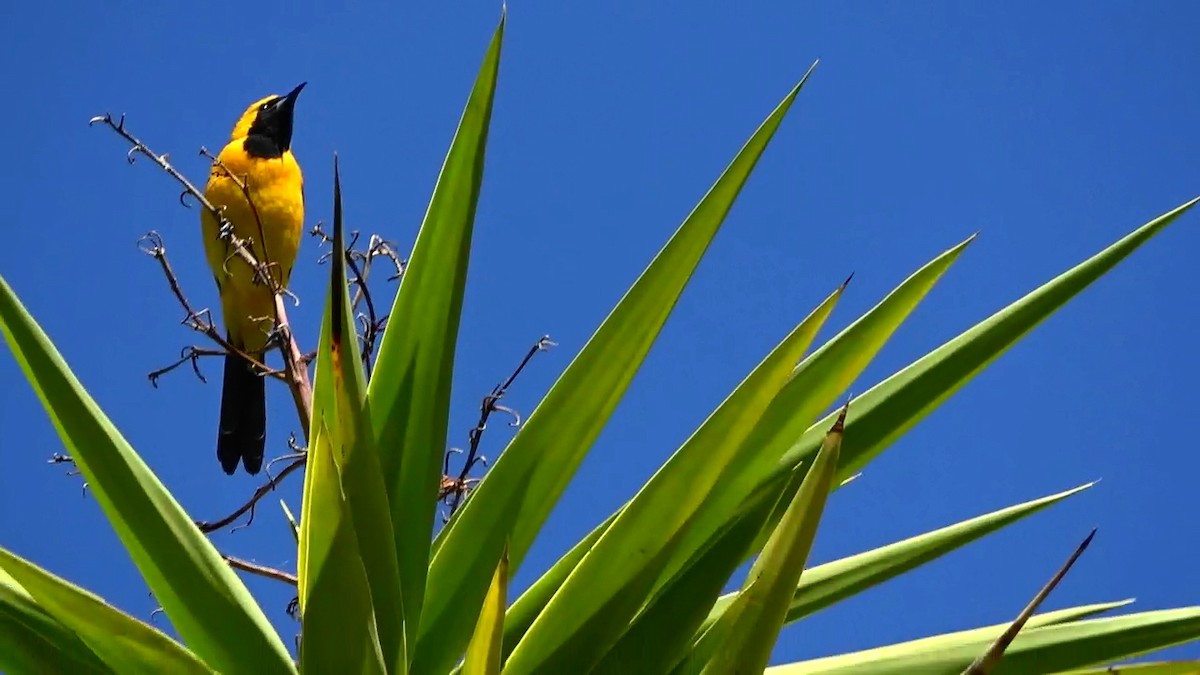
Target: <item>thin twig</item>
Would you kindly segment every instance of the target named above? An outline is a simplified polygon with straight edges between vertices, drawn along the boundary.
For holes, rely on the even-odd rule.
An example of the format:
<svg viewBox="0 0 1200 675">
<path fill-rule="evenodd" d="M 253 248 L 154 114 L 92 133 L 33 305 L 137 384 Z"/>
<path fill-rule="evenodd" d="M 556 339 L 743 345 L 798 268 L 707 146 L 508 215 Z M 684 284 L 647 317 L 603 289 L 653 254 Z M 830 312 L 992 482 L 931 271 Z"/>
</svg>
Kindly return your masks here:
<svg viewBox="0 0 1200 675">
<path fill-rule="evenodd" d="M 156 260 L 159 264 L 173 295 L 184 310 L 185 316 L 181 323 L 195 331 L 200 332 L 219 346 L 221 350 L 209 350 L 194 346 L 184 348 L 179 359 L 166 367 L 155 370 L 148 374 L 151 384 L 156 387 L 158 378 L 185 363 L 190 361 L 195 374 L 203 382 L 207 381 L 199 369 L 198 362 L 199 357 L 223 355 L 234 353 L 253 365 L 260 374 L 277 378 L 286 381 L 281 371 L 274 370 L 252 355 L 235 347 L 217 331 L 211 319 L 209 309 L 195 310 L 186 297 L 166 253 L 165 243 L 160 233 L 150 230 L 137 241 L 139 249 Z"/>
<path fill-rule="evenodd" d="M 294 586 L 298 586 L 298 580 L 296 576 L 282 570 L 262 565 L 228 555 L 222 553 L 222 557 L 232 568 L 249 573 L 283 582 Z"/>
<path fill-rule="evenodd" d="M 344 259 L 352 277 L 347 282 L 354 290 L 350 305 L 356 319 L 361 326 L 361 332 L 358 336 L 360 345 L 361 357 L 368 379 L 372 370 L 372 360 L 379 339 L 386 327 L 388 317 L 378 314 L 368 282 L 372 262 L 377 257 L 387 257 L 397 265 L 398 272 L 403 272 L 403 267 L 390 244 L 377 235 L 371 235 L 366 249 L 359 251 L 355 247 L 360 237 L 359 231 L 353 231 L 349 242 L 345 245 Z M 317 223 L 310 231 L 311 236 L 318 238 L 321 246 L 332 242 L 332 238 L 323 228 L 322 223 Z M 323 264 L 335 252 L 329 251 L 318 257 L 318 263 Z M 365 305 L 365 312 L 359 312 L 360 305 Z M 398 274 L 389 280 L 399 278 Z"/>
<path fill-rule="evenodd" d="M 185 311 L 185 316 L 180 323 L 201 333 L 220 346 L 225 353 L 235 353 L 245 359 L 262 372 L 270 374 L 273 370 L 251 355 L 235 347 L 217 331 L 210 317 L 211 313 L 208 309 L 195 310 L 186 297 L 166 253 L 165 243 L 160 233 L 152 230 L 143 235 L 137 242 L 139 250 L 155 259 L 159 264 L 172 293 Z"/>
<path fill-rule="evenodd" d="M 190 363 L 194 373 L 202 383 L 207 383 L 207 379 L 199 368 L 199 359 L 208 356 L 223 356 L 228 353 L 223 350 L 206 349 L 192 345 L 184 347 L 181 351 L 181 355 L 177 360 L 166 366 L 155 370 L 148 373 L 148 379 L 153 387 L 158 388 L 158 378 L 180 367 L 185 363 Z"/>
<path fill-rule="evenodd" d="M 58 453 L 53 453 L 48 461 L 51 464 L 68 464 L 75 468 L 68 470 L 66 476 L 81 476 L 82 473 L 74 459 L 69 455 Z M 84 496 L 86 496 L 89 483 L 85 480 L 82 484 L 81 490 Z"/>
<path fill-rule="evenodd" d="M 265 274 L 262 266 L 254 257 L 247 245 L 246 241 L 234 236 L 232 223 L 224 216 L 223 211 L 215 207 L 198 188 L 169 163 L 169 156 L 165 154 L 159 155 L 125 129 L 125 115 L 121 116 L 119 120 L 114 121 L 110 113 L 89 119 L 89 125 L 103 123 L 125 139 L 132 147 L 127 154 L 127 161 L 133 165 L 138 154 L 148 157 L 184 187 L 185 195 L 189 195 L 216 218 L 221 232 L 220 237 L 235 250 L 235 255 L 239 257 L 256 272 L 260 283 L 272 287 L 270 276 Z M 181 194 L 180 203 L 187 207 L 186 202 Z"/>
<path fill-rule="evenodd" d="M 377 317 L 375 307 L 368 288 L 364 274 L 359 268 L 352 255 L 346 254 L 346 262 L 354 277 L 354 282 L 359 289 L 356 295 L 364 300 L 368 311 L 363 318 L 364 327 L 362 336 L 361 355 L 365 370 L 369 374 L 372 369 L 371 361 L 377 339 L 383 327 L 383 323 Z"/>
<path fill-rule="evenodd" d="M 219 530 L 231 524 L 249 511 L 249 516 L 246 522 L 234 529 L 239 529 L 250 525 L 253 521 L 256 505 L 265 495 L 274 490 L 284 478 L 305 464 L 305 458 L 299 458 L 288 465 L 278 474 L 259 487 L 251 497 L 237 509 L 230 514 L 216 521 L 196 521 L 195 525 L 203 532 L 208 533 Z"/>
<path fill-rule="evenodd" d="M 274 297 L 275 312 L 278 318 L 277 331 L 281 344 L 281 349 L 291 393 L 300 418 L 301 428 L 307 441 L 310 437 L 310 422 L 312 415 L 312 385 L 308 375 L 307 363 L 300 349 L 289 324 L 284 306 L 283 295 L 277 293 Z"/>
<path fill-rule="evenodd" d="M 487 459 L 478 453 L 483 434 L 492 413 L 499 411 L 511 415 L 513 419 L 509 426 L 518 427 L 521 423 L 521 417 L 515 410 L 498 404 L 513 383 L 537 353 L 547 351 L 556 345 L 547 334 L 539 339 L 529 350 L 516 368 L 505 381 L 495 387 L 481 401 L 479 421 L 468 433 L 469 444 L 464 463 L 456 479 L 450 476 L 444 476 L 442 485 L 443 497 L 452 496 L 452 500 L 449 505 L 449 516 L 456 511 L 471 486 L 468 476 L 477 463 L 486 464 Z M 452 447 L 447 454 L 444 473 L 448 474 L 449 454 L 462 452 Z"/>
</svg>

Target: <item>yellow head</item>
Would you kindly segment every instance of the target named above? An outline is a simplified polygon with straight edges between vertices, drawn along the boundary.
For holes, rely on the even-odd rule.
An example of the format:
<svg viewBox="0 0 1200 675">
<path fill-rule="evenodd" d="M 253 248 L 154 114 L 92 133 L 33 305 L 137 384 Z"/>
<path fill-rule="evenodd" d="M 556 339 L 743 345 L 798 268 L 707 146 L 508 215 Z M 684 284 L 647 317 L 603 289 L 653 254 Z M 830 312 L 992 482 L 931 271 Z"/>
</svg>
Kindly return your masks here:
<svg viewBox="0 0 1200 675">
<path fill-rule="evenodd" d="M 245 139 L 244 148 L 250 156 L 264 158 L 277 158 L 289 150 L 292 137 L 294 108 L 297 97 L 307 83 L 302 83 L 284 96 L 273 95 L 262 98 L 249 106 L 236 123 L 230 137 L 231 141 Z"/>
</svg>

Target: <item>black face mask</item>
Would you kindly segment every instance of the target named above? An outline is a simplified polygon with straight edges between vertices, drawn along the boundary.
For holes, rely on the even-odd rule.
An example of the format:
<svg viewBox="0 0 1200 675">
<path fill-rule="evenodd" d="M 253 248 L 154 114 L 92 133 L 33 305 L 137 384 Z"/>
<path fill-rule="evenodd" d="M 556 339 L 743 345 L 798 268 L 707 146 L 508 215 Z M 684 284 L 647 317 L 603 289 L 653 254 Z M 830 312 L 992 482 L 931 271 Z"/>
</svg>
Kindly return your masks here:
<svg viewBox="0 0 1200 675">
<path fill-rule="evenodd" d="M 272 98 L 261 105 L 244 143 L 244 148 L 251 157 L 262 158 L 277 158 L 290 149 L 292 137 L 294 109 L 297 97 L 307 83 L 302 83 L 285 96 Z"/>
</svg>

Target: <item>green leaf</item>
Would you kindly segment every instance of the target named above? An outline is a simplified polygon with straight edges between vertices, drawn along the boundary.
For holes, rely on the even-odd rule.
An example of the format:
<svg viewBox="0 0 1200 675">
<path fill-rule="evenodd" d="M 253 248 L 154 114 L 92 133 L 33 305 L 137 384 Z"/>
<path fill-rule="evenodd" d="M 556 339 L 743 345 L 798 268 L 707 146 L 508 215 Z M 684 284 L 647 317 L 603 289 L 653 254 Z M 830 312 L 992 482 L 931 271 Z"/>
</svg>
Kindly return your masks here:
<svg viewBox="0 0 1200 675">
<path fill-rule="evenodd" d="M 847 476 L 859 470 L 1041 322 L 1114 267 L 1152 237 L 1200 201 L 1196 198 L 1152 220 L 1118 241 L 929 353 L 875 386 L 854 401 L 854 411 L 848 420 L 847 443 L 843 449 L 839 476 Z M 820 442 L 820 430 L 830 423 L 832 414 L 813 426 L 799 438 L 758 489 L 770 490 L 789 475 L 792 469 L 815 452 Z"/>
<path fill-rule="evenodd" d="M 816 416 L 831 405 L 862 372 L 906 319 L 974 239 L 975 235 L 944 252 L 912 274 L 874 307 L 800 363 L 793 377 L 767 409 L 747 444 L 761 447 L 723 480 L 697 516 L 697 522 L 674 553 L 665 573 L 660 580 L 660 588 L 676 576 L 716 532 L 727 525 L 759 485 L 763 477 L 777 466 L 778 460 L 809 427 Z M 792 493 L 775 492 L 763 496 L 781 513 L 791 502 L 797 482 Z M 764 538 L 772 529 L 761 517 L 753 520 Z M 822 423 L 818 443 L 833 422 L 832 417 Z M 769 523 L 778 522 L 778 516 Z"/>
<path fill-rule="evenodd" d="M 515 672 L 588 672 L 640 610 L 671 549 L 723 473 L 756 445 L 745 449 L 743 443 L 833 309 L 845 286 L 832 294 L 798 326 L 761 363 L 712 414 L 627 505 L 562 586 L 509 657 L 506 667 Z"/>
<path fill-rule="evenodd" d="M 1125 664 L 1078 670 L 1062 671 L 1054 675 L 1194 675 L 1200 672 L 1200 661 L 1176 661 L 1174 662 L 1154 662 Z"/>
<path fill-rule="evenodd" d="M 360 643 L 365 635 L 373 635 L 379 642 L 364 646 L 365 668 L 374 673 L 376 665 L 370 657 L 377 652 L 382 660 L 379 672 L 404 673 L 407 669 L 403 606 L 397 560 L 387 497 L 365 401 L 365 383 L 347 286 L 343 216 L 339 167 L 335 156 L 334 173 L 334 230 L 329 302 L 323 333 L 329 335 L 319 349 L 314 414 L 320 434 L 314 434 L 320 458 L 328 454 L 333 460 L 332 468 L 319 460 L 309 494 L 320 500 L 313 512 L 320 521 L 332 515 L 338 526 L 325 541 L 330 542 L 324 568 L 316 572 L 306 565 L 304 619 L 305 671 L 319 672 L 338 663 L 348 626 L 362 626 L 366 629 L 352 633 Z M 329 594 L 329 598 L 318 597 L 319 592 Z"/>
<path fill-rule="evenodd" d="M 1097 254 L 988 318 L 875 386 L 854 400 L 854 409 L 847 421 L 847 441 L 842 449 L 839 479 L 855 473 L 1037 325 L 1198 202 L 1198 197 L 1149 222 Z M 780 510 L 771 506 L 784 491 L 793 470 L 808 460 L 819 447 L 824 429 L 833 422 L 830 414 L 799 436 L 775 466 L 763 475 L 753 494 L 742 503 L 739 513 L 756 522 L 776 523 L 781 516 Z M 757 549 L 757 542 L 746 549 L 746 556 Z"/>
<path fill-rule="evenodd" d="M 311 436 L 306 469 L 306 486 L 303 505 L 306 513 L 301 520 L 301 547 L 307 550 L 298 571 L 301 615 L 300 667 L 302 673 L 316 675 L 331 673 L 382 675 L 387 672 L 372 605 L 371 591 L 362 561 L 349 507 L 341 492 L 339 472 L 333 451 L 335 432 L 325 424 L 328 418 L 314 406 L 314 425 L 310 426 Z M 320 350 L 317 358 L 326 360 L 325 369 L 318 365 L 318 371 L 330 372 L 328 350 Z M 314 403 L 320 398 L 321 379 L 314 383 Z"/>
<path fill-rule="evenodd" d="M 1040 627 L 1064 624 L 1095 616 L 1133 605 L 1134 599 L 1120 600 L 1079 606 L 1057 610 L 1033 616 L 1026 625 L 1027 628 Z M 992 628 L 988 627 L 984 632 L 992 632 Z M 1006 627 L 1010 624 L 998 624 L 998 626 Z"/>
<path fill-rule="evenodd" d="M 507 590 L 509 574 L 507 552 L 502 555 L 493 577 L 473 634 L 467 650 L 462 670 L 463 675 L 499 675 L 502 663 L 501 638 L 507 595 Z"/>
<path fill-rule="evenodd" d="M 618 403 L 753 168 L 804 83 L 802 79 L 760 127 L 707 194 L 563 373 L 435 543 L 429 574 L 426 611 L 422 617 L 414 671 L 423 673 L 447 671 L 458 658 L 486 590 L 488 581 L 507 539 L 511 569 L 515 572 L 544 521 Z"/>
<path fill-rule="evenodd" d="M 280 499 L 280 505 L 285 517 L 288 522 L 290 530 L 297 544 L 299 544 L 299 527 L 295 518 L 292 512 L 283 499 Z"/>
<path fill-rule="evenodd" d="M 1009 647 L 994 673 L 998 675 L 1056 671 L 1105 663 L 1200 639 L 1200 606 L 1064 623 L 1034 628 L 1035 617 Z M 767 675 L 805 675 L 812 672 L 827 675 L 847 675 L 855 673 L 878 675 L 921 673 L 959 673 L 1009 625 L 1005 623 L 979 629 L 949 634 L 853 653 L 773 667 L 766 670 Z"/>
<path fill-rule="evenodd" d="M 847 405 L 828 433 L 820 451 L 779 524 L 771 534 L 761 554 L 749 571 L 747 579 L 734 610 L 727 613 L 709 631 L 717 633 L 721 642 L 712 659 L 706 663 L 702 672 L 717 675 L 729 672 L 759 672 L 766 667 L 787 612 L 789 591 L 796 587 L 811 549 L 828 496 L 833 488 Z M 725 631 L 718 628 L 727 621 L 731 627 Z"/>
<path fill-rule="evenodd" d="M 98 597 L 68 582 L 5 550 L 0 548 L 0 568 L 22 587 L 44 612 L 78 637 L 97 658 L 117 673 L 193 673 L 204 674 L 213 672 L 188 650 L 156 629 L 135 619 L 111 606 Z"/>
<path fill-rule="evenodd" d="M 61 643 L 54 642 L 45 635 L 30 627 L 6 612 L 6 608 L 0 605 L 0 672 L 13 673 L 57 673 L 108 674 L 114 672 L 106 668 L 93 654 L 89 659 L 85 656 L 67 652 Z"/>
<path fill-rule="evenodd" d="M 619 514 L 619 510 L 582 539 L 549 570 L 544 574 L 510 606 L 505 616 L 503 640 L 503 651 L 506 658 L 512 651 L 541 611 L 578 563 L 591 549 Z"/>
<path fill-rule="evenodd" d="M 71 630 L 45 612 L 21 585 L 0 567 L 0 672 L 15 673 L 87 673 L 106 674 L 113 673 L 87 645 Z"/>
<path fill-rule="evenodd" d="M 861 372 L 894 332 L 972 241 L 972 237 L 940 255 L 915 272 L 877 305 L 798 365 L 794 375 L 763 414 L 746 446 L 760 446 L 759 450 L 746 456 L 722 476 L 718 486 L 703 504 L 660 577 L 658 594 L 671 593 L 669 586 L 705 551 L 711 549 L 714 533 L 731 531 L 729 524 L 739 510 L 745 512 L 746 500 L 767 472 L 774 468 L 778 458 L 807 427 L 818 413 L 829 406 Z M 620 512 L 615 513 L 564 556 L 516 601 L 506 617 L 505 638 L 506 650 L 511 649 L 573 568 Z M 756 534 L 762 529 L 763 515 L 743 520 Z M 758 499 L 771 501 L 763 505 L 768 510 L 779 496 L 777 491 L 773 496 L 761 492 Z"/>
<path fill-rule="evenodd" d="M 690 653 L 698 631 L 708 616 L 713 605 L 741 562 L 743 549 L 752 542 L 762 526 L 740 518 L 718 541 L 721 546 L 704 550 L 668 585 L 650 603 L 636 618 L 625 633 L 592 672 L 599 674 L 606 673 L 618 675 L 639 670 L 646 672 L 669 673 Z M 804 476 L 797 477 L 797 485 Z"/>
<path fill-rule="evenodd" d="M 786 622 L 794 621 L 925 564 L 982 537 L 1005 527 L 1091 487 L 1093 482 L 1069 490 L 1013 506 L 852 556 L 820 565 L 805 571 L 789 605 Z M 720 615 L 737 594 L 728 594 L 717 601 L 709 618 L 709 623 Z"/>
<path fill-rule="evenodd" d="M 189 648 L 212 669 L 225 672 L 292 673 L 295 667 L 284 645 L 237 576 L 79 383 L 50 341 L 16 297 L 8 283 L 0 277 L 0 330 L 91 490 L 154 595 Z"/>
<path fill-rule="evenodd" d="M 374 614 L 382 651 L 389 674 L 407 672 L 405 613 L 394 532 L 378 449 L 372 431 L 371 416 L 366 403 L 366 381 L 355 330 L 356 325 L 347 286 L 346 258 L 335 254 L 331 268 L 331 308 L 330 355 L 337 406 L 338 444 L 334 447 L 342 452 L 334 455 L 339 471 L 341 491 L 349 509 L 363 566 L 370 589 Z M 335 156 L 334 177 L 334 250 L 340 253 L 345 250 L 345 243 L 339 168 Z"/>
<path fill-rule="evenodd" d="M 332 400 L 333 388 L 324 381 L 331 378 L 329 374 L 330 306 L 327 300 L 318 340 L 317 359 L 313 374 L 313 395 L 312 418 L 309 425 L 310 433 L 301 499 L 297 557 L 298 605 L 301 615 L 306 611 L 309 589 L 313 586 L 317 571 L 323 566 L 333 541 L 344 520 L 340 490 L 336 498 L 330 485 L 337 487 L 341 484 L 334 463 L 313 460 L 319 455 L 314 449 L 331 442 L 326 436 L 323 410 L 336 410 L 336 403 Z M 319 495 L 330 505 L 323 509 L 314 508 Z"/>
<path fill-rule="evenodd" d="M 412 645 L 421 613 L 446 435 L 454 356 L 468 265 L 474 217 L 482 180 L 485 151 L 499 65 L 505 20 L 502 14 L 444 163 L 391 312 L 370 383 L 368 396 L 376 440 L 387 485 L 406 616 L 407 642 Z"/>
</svg>

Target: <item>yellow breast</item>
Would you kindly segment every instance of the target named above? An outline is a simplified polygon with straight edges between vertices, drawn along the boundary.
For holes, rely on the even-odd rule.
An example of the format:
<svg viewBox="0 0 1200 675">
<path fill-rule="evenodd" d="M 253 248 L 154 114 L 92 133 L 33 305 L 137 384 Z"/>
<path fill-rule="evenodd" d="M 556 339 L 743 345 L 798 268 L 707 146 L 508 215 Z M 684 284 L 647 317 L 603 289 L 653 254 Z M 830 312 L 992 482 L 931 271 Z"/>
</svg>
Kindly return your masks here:
<svg viewBox="0 0 1200 675">
<path fill-rule="evenodd" d="M 259 260 L 268 263 L 275 281 L 286 288 L 296 258 L 303 229 L 304 207 L 302 176 L 299 165 L 290 151 L 277 158 L 253 158 L 246 154 L 239 139 L 224 147 L 211 171 L 204 195 L 218 208 L 222 209 L 236 236 L 249 242 L 252 254 Z M 231 252 L 219 238 L 216 219 L 206 212 L 202 213 L 202 227 L 207 256 L 220 288 L 224 317 L 231 339 L 247 350 L 259 351 L 271 326 L 269 319 L 273 314 L 273 298 L 269 288 L 255 283 L 253 271 L 240 259 L 230 258 Z"/>
</svg>

